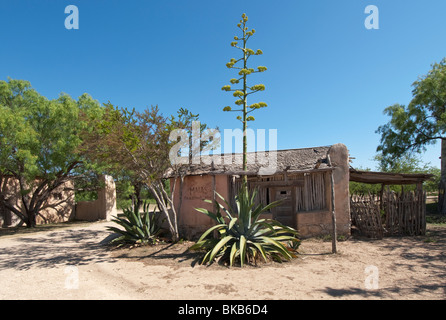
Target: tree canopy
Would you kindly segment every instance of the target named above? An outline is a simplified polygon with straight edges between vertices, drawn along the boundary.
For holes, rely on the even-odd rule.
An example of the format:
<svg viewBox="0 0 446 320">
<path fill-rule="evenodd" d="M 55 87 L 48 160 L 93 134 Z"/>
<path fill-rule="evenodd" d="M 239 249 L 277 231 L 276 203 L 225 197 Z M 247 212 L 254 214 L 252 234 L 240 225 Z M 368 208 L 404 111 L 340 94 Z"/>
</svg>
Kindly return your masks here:
<svg viewBox="0 0 446 320">
<path fill-rule="evenodd" d="M 377 133 L 381 134 L 380 144 L 376 150 L 382 154 L 382 163 L 387 163 L 386 166 L 390 166 L 405 154 L 421 153 L 425 151 L 427 146 L 434 144 L 440 139 L 442 143 L 441 152 L 441 177 L 439 185 L 439 208 L 442 213 L 446 215 L 446 199 L 445 195 L 446 187 L 446 57 L 441 62 L 432 64 L 431 69 L 428 73 L 415 81 L 412 86 L 413 88 L 412 93 L 413 97 L 408 105 L 397 104 L 387 107 L 383 112 L 390 117 L 390 121 L 386 124 L 381 126 L 377 129 Z"/>
<path fill-rule="evenodd" d="M 85 162 L 81 147 L 82 141 L 80 132 L 91 130 L 89 124 L 90 119 L 100 117 L 102 111 L 99 103 L 86 93 L 76 100 L 63 93 L 56 99 L 50 100 L 38 93 L 28 81 L 9 79 L 6 81 L 0 81 L 0 200 L 1 204 L 21 218 L 30 227 L 35 226 L 35 219 L 41 210 L 48 206 L 47 200 L 52 191 L 69 180 L 83 177 L 86 169 L 93 169 L 93 166 Z M 19 182 L 20 188 L 21 200 L 24 210 L 9 203 L 5 190 L 7 181 L 12 178 Z"/>
<path fill-rule="evenodd" d="M 104 116 L 95 123 L 92 130 L 85 139 L 85 147 L 91 161 L 102 163 L 115 172 L 124 172 L 130 176 L 132 180 L 146 187 L 154 197 L 160 210 L 165 214 L 171 236 L 175 242 L 179 237 L 177 214 L 173 201 L 176 183 L 172 185 L 172 192 L 166 188 L 169 170 L 177 170 L 181 168 L 173 166 L 170 159 L 170 150 L 177 141 L 170 141 L 170 134 L 173 130 L 180 129 L 189 130 L 193 121 L 198 120 L 198 114 L 194 114 L 181 107 L 176 116 L 165 117 L 157 106 L 153 106 L 142 111 L 130 110 L 118 107 L 108 103 L 105 108 Z M 207 126 L 201 125 L 202 130 Z M 174 175 L 175 180 L 178 175 Z"/>
<path fill-rule="evenodd" d="M 383 112 L 391 118 L 388 123 L 379 127 L 377 133 L 381 134 L 381 140 L 379 145 L 377 151 L 382 153 L 384 157 L 390 159 L 398 157 L 407 152 L 422 152 L 426 150 L 426 146 L 436 143 L 438 139 L 445 139 L 446 127 L 446 58 L 439 63 L 432 64 L 432 68 L 426 76 L 421 77 L 413 83 L 413 98 L 407 106 L 399 104 L 395 104 L 386 108 Z"/>
</svg>

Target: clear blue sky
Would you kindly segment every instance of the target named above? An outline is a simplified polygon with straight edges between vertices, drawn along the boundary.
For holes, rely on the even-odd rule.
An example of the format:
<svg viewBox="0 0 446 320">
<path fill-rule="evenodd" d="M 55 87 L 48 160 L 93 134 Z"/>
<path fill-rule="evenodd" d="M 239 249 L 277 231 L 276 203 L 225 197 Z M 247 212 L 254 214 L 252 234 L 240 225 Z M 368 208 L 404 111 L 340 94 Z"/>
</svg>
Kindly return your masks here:
<svg viewBox="0 0 446 320">
<path fill-rule="evenodd" d="M 47 0 L 43 1 L 0 0 L 0 80 L 12 78 L 29 80 L 35 89 L 49 98 L 55 98 L 63 91 L 75 98 L 86 92 L 102 103 L 109 102 L 122 107 L 133 107 L 139 110 L 151 105 L 158 105 L 165 115 L 174 114 L 181 106 L 200 114 L 201 120 L 210 126 L 229 129 L 241 127 L 234 113 L 224 113 L 221 108 L 234 102 L 232 95 L 220 90 L 235 74 L 224 65 L 238 53 L 230 44 L 238 30 L 236 26 L 242 13 L 248 13 L 249 27 L 257 30 L 249 44 L 252 49 L 263 49 L 264 55 L 252 58 L 252 67 L 267 66 L 268 72 L 252 76 L 252 84 L 265 83 L 266 91 L 251 98 L 251 102 L 266 101 L 270 107 L 256 111 L 254 129 L 278 129 L 278 149 L 319 146 L 344 143 L 356 159 L 352 166 L 376 168 L 373 159 L 380 138 L 375 129 L 389 120 L 382 112 L 384 108 L 395 103 L 407 104 L 411 98 L 411 85 L 418 77 L 427 73 L 431 65 L 446 56 L 446 1 L 442 0 L 312 0 L 249 1 L 173 0 L 166 1 L 140 0 L 123 1 L 111 0 Z M 72 4 L 79 8 L 79 30 L 67 30 L 64 25 L 65 7 Z M 363 22 L 368 15 L 364 11 L 368 4 L 379 8 L 379 30 L 367 30 Z M 439 166 L 439 143 L 423 155 L 423 161 Z"/>
</svg>

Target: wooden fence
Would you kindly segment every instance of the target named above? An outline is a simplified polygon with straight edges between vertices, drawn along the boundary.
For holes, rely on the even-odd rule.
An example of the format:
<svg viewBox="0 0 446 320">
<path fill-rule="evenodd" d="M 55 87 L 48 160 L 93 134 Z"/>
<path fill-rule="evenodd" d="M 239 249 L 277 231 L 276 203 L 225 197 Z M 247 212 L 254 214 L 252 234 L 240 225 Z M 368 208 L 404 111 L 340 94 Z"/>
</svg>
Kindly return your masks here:
<svg viewBox="0 0 446 320">
<path fill-rule="evenodd" d="M 376 238 L 380 239 L 384 236 L 403 235 L 424 235 L 426 228 L 426 193 L 421 190 L 398 193 L 388 191 L 383 193 L 381 197 L 372 194 L 364 195 L 351 195 L 351 207 L 352 225 L 356 226 L 362 234 L 372 238 Z"/>
<path fill-rule="evenodd" d="M 380 208 L 379 198 L 372 194 L 367 195 L 352 195 L 350 199 L 350 206 L 352 223 L 362 234 L 371 238 L 375 238 L 379 239 L 383 238 L 384 234 L 384 229 L 382 223 L 382 218 Z"/>
<path fill-rule="evenodd" d="M 386 233 L 390 235 L 424 235 L 426 230 L 426 193 L 422 191 L 414 191 L 412 192 L 404 192 L 399 194 L 392 192 L 388 192 L 384 194 L 383 201 L 385 216 L 385 221 Z"/>
</svg>

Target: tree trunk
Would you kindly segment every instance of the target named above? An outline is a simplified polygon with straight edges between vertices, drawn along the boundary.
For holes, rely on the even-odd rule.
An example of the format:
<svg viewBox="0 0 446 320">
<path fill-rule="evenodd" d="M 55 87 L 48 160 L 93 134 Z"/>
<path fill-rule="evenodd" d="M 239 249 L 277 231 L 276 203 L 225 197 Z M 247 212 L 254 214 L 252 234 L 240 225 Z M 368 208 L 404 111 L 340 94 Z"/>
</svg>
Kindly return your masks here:
<svg viewBox="0 0 446 320">
<path fill-rule="evenodd" d="M 134 204 L 134 209 L 137 211 L 135 212 L 139 212 L 142 205 L 141 192 L 142 187 L 142 183 L 138 182 L 136 182 L 133 184 L 134 188 L 134 196 L 136 199 L 135 203 Z"/>
<path fill-rule="evenodd" d="M 445 194 L 446 188 L 446 139 L 442 137 L 441 142 L 441 174 L 439 188 L 438 208 L 440 213 L 444 215 L 446 215 L 446 198 Z"/>
<path fill-rule="evenodd" d="M 36 215 L 34 211 L 30 211 L 25 214 L 27 214 L 27 218 L 25 222 L 27 228 L 35 228 L 36 226 Z"/>
<path fill-rule="evenodd" d="M 160 210 L 164 213 L 167 220 L 169 226 L 169 230 L 171 233 L 172 241 L 176 243 L 179 239 L 179 235 L 177 223 L 177 217 L 174 205 L 172 200 L 168 198 L 168 196 L 164 189 L 162 182 L 158 181 L 154 182 L 147 186 L 155 198 L 158 206 Z M 168 201 L 171 206 L 171 209 L 168 208 L 166 201 Z M 172 211 L 173 219 L 172 218 L 169 211 Z"/>
</svg>

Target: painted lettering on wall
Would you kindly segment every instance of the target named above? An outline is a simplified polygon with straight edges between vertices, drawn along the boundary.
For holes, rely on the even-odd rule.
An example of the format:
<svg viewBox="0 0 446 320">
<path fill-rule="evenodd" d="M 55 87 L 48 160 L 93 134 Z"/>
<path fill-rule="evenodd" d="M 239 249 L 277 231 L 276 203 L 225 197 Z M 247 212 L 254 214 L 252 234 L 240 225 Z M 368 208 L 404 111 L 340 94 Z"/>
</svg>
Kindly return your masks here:
<svg viewBox="0 0 446 320">
<path fill-rule="evenodd" d="M 212 189 L 210 185 L 193 185 L 195 186 L 190 186 L 186 189 L 186 193 L 184 197 L 184 199 L 189 200 L 195 200 L 212 199 Z"/>
</svg>

